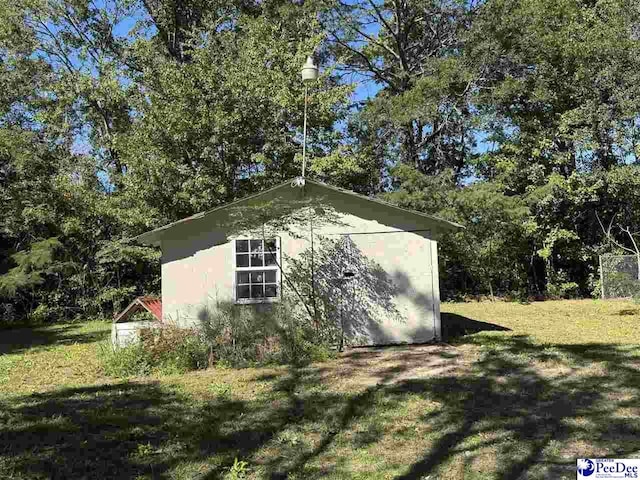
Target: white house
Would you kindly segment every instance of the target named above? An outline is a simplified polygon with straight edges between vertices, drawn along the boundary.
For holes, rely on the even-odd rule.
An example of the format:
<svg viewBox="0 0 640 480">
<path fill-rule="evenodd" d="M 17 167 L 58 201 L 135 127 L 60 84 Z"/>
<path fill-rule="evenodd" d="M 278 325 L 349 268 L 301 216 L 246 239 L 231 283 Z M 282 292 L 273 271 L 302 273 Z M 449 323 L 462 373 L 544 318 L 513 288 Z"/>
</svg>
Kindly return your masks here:
<svg viewBox="0 0 640 480">
<path fill-rule="evenodd" d="M 322 284 L 334 304 L 336 320 L 344 323 L 348 344 L 355 346 L 403 343 L 421 343 L 439 339 L 441 335 L 437 248 L 437 240 L 442 233 L 462 228 L 457 224 L 312 180 L 307 179 L 303 186 L 289 181 L 257 194 L 159 228 L 135 237 L 139 243 L 158 246 L 162 249 L 162 310 L 164 319 L 170 318 L 184 326 L 196 324 L 200 310 L 213 302 L 230 301 L 239 305 L 278 302 L 287 291 L 288 274 L 306 252 L 313 252 L 318 285 Z M 302 230 L 285 225 L 265 233 L 260 217 L 245 212 L 267 212 L 274 205 L 295 205 L 311 202 L 334 214 L 329 221 L 316 221 L 311 234 L 304 221 Z M 238 221 L 251 224 L 256 217 L 253 234 L 239 232 Z"/>
</svg>

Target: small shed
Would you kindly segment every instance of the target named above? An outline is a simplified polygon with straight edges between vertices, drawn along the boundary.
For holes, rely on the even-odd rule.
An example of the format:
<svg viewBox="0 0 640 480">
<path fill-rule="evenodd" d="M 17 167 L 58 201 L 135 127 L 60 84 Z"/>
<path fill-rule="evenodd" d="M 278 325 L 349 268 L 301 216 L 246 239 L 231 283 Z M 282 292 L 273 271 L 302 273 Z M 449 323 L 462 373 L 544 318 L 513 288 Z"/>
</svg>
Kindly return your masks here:
<svg viewBox="0 0 640 480">
<path fill-rule="evenodd" d="M 197 327 L 201 317 L 218 303 L 227 302 L 242 308 L 268 309 L 268 304 L 296 297 L 285 277 L 302 270 L 297 266 L 311 257 L 314 265 L 314 287 L 328 302 L 331 319 L 341 326 L 347 345 L 358 346 L 429 342 L 441 338 L 440 304 L 437 253 L 438 241 L 445 233 L 460 230 L 461 225 L 420 212 L 413 211 L 311 179 L 292 179 L 262 192 L 192 216 L 135 237 L 136 242 L 161 248 L 162 301 L 164 317 L 183 327 Z M 306 204 L 315 205 L 316 211 L 330 212 L 331 221 L 310 223 L 305 215 L 300 225 L 291 225 L 265 233 L 264 221 L 271 213 Z M 243 226 L 242 230 L 233 225 L 239 219 Z"/>
<path fill-rule="evenodd" d="M 113 321 L 111 338 L 113 346 L 122 346 L 138 340 L 138 331 L 142 328 L 150 327 L 162 322 L 162 302 L 160 298 L 149 296 L 141 296 L 132 301 L 123 311 L 115 316 Z M 141 312 L 148 312 L 147 319 L 139 320 Z"/>
</svg>

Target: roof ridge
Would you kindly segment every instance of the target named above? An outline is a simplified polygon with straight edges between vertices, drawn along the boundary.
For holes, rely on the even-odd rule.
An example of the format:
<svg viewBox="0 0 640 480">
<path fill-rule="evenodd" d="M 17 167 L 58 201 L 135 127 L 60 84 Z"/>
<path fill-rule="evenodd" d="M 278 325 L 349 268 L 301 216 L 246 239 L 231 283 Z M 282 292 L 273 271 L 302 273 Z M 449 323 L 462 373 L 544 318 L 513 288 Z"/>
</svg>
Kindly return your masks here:
<svg viewBox="0 0 640 480">
<path fill-rule="evenodd" d="M 145 237 L 162 232 L 180 224 L 205 217 L 216 212 L 269 193 L 288 185 L 293 185 L 293 181 L 300 177 L 294 177 L 274 186 L 216 207 L 167 224 L 143 233 L 128 240 L 131 241 L 141 241 Z M 405 208 L 377 198 L 368 196 L 361 194 L 317 180 L 305 178 L 306 182 L 341 193 L 372 202 L 435 221 L 456 228 L 466 228 L 457 223 L 414 210 Z"/>
</svg>

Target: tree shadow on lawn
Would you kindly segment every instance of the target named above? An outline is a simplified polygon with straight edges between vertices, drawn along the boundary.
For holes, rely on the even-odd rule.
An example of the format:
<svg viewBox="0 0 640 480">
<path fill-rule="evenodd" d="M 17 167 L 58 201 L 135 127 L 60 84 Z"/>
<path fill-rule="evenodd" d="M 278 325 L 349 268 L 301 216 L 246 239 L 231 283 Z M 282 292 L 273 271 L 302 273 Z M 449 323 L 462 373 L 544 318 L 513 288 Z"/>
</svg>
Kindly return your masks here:
<svg viewBox="0 0 640 480">
<path fill-rule="evenodd" d="M 455 455 L 464 454 L 465 467 L 470 468 L 478 451 L 489 445 L 496 455 L 496 467 L 493 478 L 508 479 L 543 478 L 574 478 L 576 457 L 613 456 L 621 458 L 640 453 L 640 424 L 638 407 L 640 398 L 640 360 L 638 348 L 604 344 L 546 345 L 535 344 L 527 336 L 477 337 L 460 341 L 478 344 L 485 353 L 466 376 L 435 378 L 429 381 L 412 380 L 396 386 L 396 391 L 409 391 L 428 396 L 445 405 L 439 412 L 425 416 L 422 420 L 445 432 L 400 479 L 418 479 L 433 472 Z"/>
<path fill-rule="evenodd" d="M 289 453 L 289 460 L 274 458 L 269 462 L 267 471 L 272 479 L 284 479 L 293 473 L 305 478 L 320 478 L 338 469 L 340 462 L 353 466 L 335 451 L 342 448 L 345 456 L 354 455 L 358 449 L 381 446 L 386 454 L 419 442 L 428 444 L 410 465 L 395 463 L 399 470 L 406 470 L 397 479 L 446 478 L 464 478 L 466 474 L 483 473 L 490 478 L 510 479 L 549 478 L 575 478 L 576 458 L 602 456 L 628 457 L 640 455 L 640 351 L 637 347 L 604 344 L 540 345 L 523 336 L 472 336 L 458 339 L 459 347 L 469 344 L 482 349 L 478 359 L 466 372 L 423 378 L 403 378 L 416 361 L 434 362 L 432 357 L 449 358 L 436 351 L 426 354 L 397 353 L 407 360 L 403 367 L 381 365 L 377 383 L 358 392 L 334 398 L 329 410 L 314 408 L 310 417 L 300 416 L 300 423 L 315 417 L 316 412 L 325 416 L 326 430 L 313 447 Z M 401 416 L 402 406 L 417 396 L 439 406 L 417 416 L 414 421 L 431 432 L 426 442 L 418 435 L 403 441 L 388 414 L 396 408 Z M 297 399 L 297 411 L 302 412 L 317 400 L 317 392 Z M 296 386 L 318 383 L 322 379 L 320 366 L 305 381 L 288 379 Z M 357 369 L 368 356 L 359 352 L 355 359 L 349 358 Z M 449 469 L 457 460 L 464 472 L 453 475 Z M 357 375 L 357 370 L 346 368 L 343 376 Z M 349 470 L 344 470 L 344 478 L 349 478 Z M 385 413 L 379 413 L 382 403 Z"/>
<path fill-rule="evenodd" d="M 213 400 L 200 401 L 158 383 L 125 383 L 59 390 L 55 392 L 0 399 L 0 477 L 68 479 L 73 478 L 166 478 L 175 468 L 188 471 L 181 478 L 222 479 L 236 458 L 250 460 L 257 451 L 271 441 L 278 443 L 276 437 L 279 432 L 339 413 L 342 396 L 326 392 L 313 394 L 311 390 L 317 379 L 313 371 L 294 370 L 277 380 L 275 395 L 249 401 L 237 400 L 222 395 Z"/>
<path fill-rule="evenodd" d="M 612 345 L 539 345 L 522 336 L 493 335 L 462 337 L 457 347 L 462 357 L 466 348 L 477 348 L 481 354 L 465 370 L 408 379 L 416 362 L 448 361 L 436 348 L 416 354 L 398 349 L 399 364 L 371 364 L 369 368 L 379 381 L 358 388 L 335 390 L 335 381 L 324 376 L 330 363 L 290 370 L 259 379 L 272 387 L 269 393 L 245 401 L 224 395 L 203 402 L 156 383 L 125 383 L 73 389 L 13 398 L 0 403 L 0 477 L 57 478 L 132 478 L 140 474 L 150 478 L 165 478 L 179 469 L 195 469 L 181 478 L 222 478 L 236 458 L 247 461 L 256 478 L 283 479 L 293 473 L 302 478 L 321 478 L 330 473 L 348 479 L 358 451 L 378 452 L 401 479 L 438 478 L 464 478 L 448 472 L 452 463 L 463 463 L 468 472 L 485 470 L 490 479 L 574 478 L 576 457 L 611 455 L 627 458 L 640 450 L 640 424 L 638 408 L 640 396 L 640 359 L 638 349 Z M 348 380 L 362 365 L 361 355 L 335 374 Z M 435 407 L 408 414 L 403 408 L 418 399 Z M 410 463 L 392 457 L 405 448 L 414 448 Z M 408 433 L 399 433 L 396 423 L 409 422 Z M 495 461 L 483 465 L 487 455 Z M 359 468 L 377 468 L 366 464 Z"/>
<path fill-rule="evenodd" d="M 637 347 L 602 344 L 540 345 L 523 336 L 476 337 L 460 338 L 458 344 L 474 344 L 482 349 L 481 357 L 463 374 L 404 379 L 401 374 L 411 366 L 380 371 L 381 381 L 357 394 L 345 396 L 340 403 L 340 415 L 312 450 L 302 453 L 284 469 L 272 468 L 271 479 L 281 479 L 292 473 L 302 474 L 304 478 L 319 478 L 331 471 L 332 466 L 321 468 L 322 458 L 335 442 L 348 443 L 353 451 L 363 447 L 358 423 L 373 422 L 377 428 L 369 429 L 365 446 L 387 445 L 384 451 L 406 448 L 424 439 L 418 437 L 403 444 L 386 414 L 376 418 L 381 398 L 387 409 L 398 408 L 413 395 L 436 403 L 440 406 L 419 416 L 414 420 L 432 432 L 426 447 L 397 479 L 446 478 L 464 478 L 465 473 L 453 474 L 448 469 L 455 460 L 467 474 L 482 472 L 492 478 L 508 479 L 551 478 L 575 478 L 576 459 L 580 457 L 607 456 L 626 457 L 640 455 L 640 352 Z"/>
<path fill-rule="evenodd" d="M 103 331 L 85 332 L 79 331 L 83 325 L 58 325 L 38 327 L 30 327 L 11 329 L 0 329 L 0 354 L 18 353 L 24 351 L 56 344 L 90 343 L 106 339 L 109 332 Z"/>
<path fill-rule="evenodd" d="M 145 475 L 155 478 L 163 477 L 168 470 L 182 462 L 201 461 L 219 453 L 222 463 L 232 463 L 234 456 L 244 456 L 271 436 L 281 413 L 277 408 L 268 412 L 263 408 L 224 398 L 203 403 L 154 383 L 121 383 L 121 384 L 61 390 L 56 392 L 15 398 L 0 405 L 0 476 L 4 478 L 8 472 L 34 478 L 133 478 L 139 475 Z"/>
<path fill-rule="evenodd" d="M 500 325 L 471 319 L 467 317 L 452 313 L 442 312 L 441 315 L 441 325 L 443 340 L 449 341 L 462 336 L 485 331 L 511 331 L 511 329 Z"/>
</svg>

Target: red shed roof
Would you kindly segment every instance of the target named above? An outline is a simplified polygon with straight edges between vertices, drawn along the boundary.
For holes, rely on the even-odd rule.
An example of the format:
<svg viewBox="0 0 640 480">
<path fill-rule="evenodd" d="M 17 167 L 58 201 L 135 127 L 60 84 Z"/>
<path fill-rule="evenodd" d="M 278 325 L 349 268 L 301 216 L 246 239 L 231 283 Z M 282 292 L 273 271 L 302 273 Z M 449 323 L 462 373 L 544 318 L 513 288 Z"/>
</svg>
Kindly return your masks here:
<svg viewBox="0 0 640 480">
<path fill-rule="evenodd" d="M 162 304 L 161 299 L 151 296 L 142 296 L 135 299 L 120 313 L 114 317 L 114 323 L 126 321 L 133 314 L 143 309 L 152 314 L 158 321 L 162 322 Z"/>
</svg>

